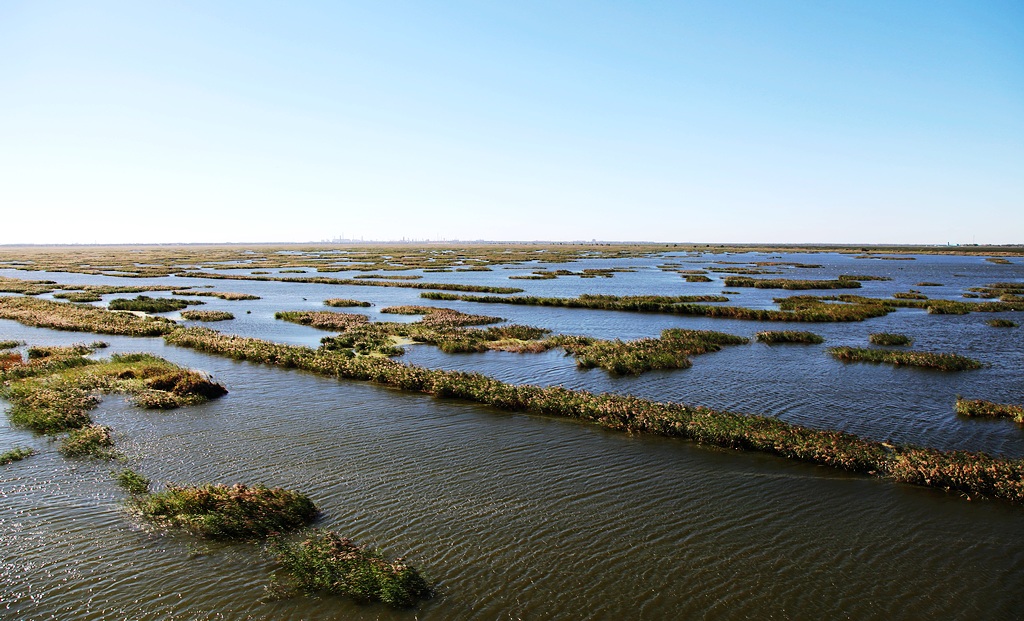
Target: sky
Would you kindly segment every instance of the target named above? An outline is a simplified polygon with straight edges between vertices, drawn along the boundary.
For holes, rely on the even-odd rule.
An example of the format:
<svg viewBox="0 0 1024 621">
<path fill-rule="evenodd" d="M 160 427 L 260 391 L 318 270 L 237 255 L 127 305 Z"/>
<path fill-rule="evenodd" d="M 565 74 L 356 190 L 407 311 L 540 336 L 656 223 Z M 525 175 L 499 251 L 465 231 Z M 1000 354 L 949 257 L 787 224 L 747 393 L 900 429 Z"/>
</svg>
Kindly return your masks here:
<svg viewBox="0 0 1024 621">
<path fill-rule="evenodd" d="M 343 238 L 371 240 L 579 240 L 723 243 L 944 244 L 1024 244 L 1024 4 L 1018 0 L 706 1 L 329 2 L 189 1 L 63 2 L 2 0 L 0 4 L 0 244 L 298 242 Z"/>
</svg>

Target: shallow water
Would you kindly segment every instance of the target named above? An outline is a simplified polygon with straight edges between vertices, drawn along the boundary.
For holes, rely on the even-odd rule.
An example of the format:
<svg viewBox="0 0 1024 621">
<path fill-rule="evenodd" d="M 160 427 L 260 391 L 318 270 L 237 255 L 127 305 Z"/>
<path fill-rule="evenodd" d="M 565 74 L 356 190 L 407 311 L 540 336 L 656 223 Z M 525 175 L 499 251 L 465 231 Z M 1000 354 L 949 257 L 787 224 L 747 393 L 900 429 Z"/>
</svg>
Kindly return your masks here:
<svg viewBox="0 0 1024 621">
<path fill-rule="evenodd" d="M 54 332 L 0 320 L 0 337 L 47 345 L 104 339 L 112 345 L 100 354 L 144 350 L 211 373 L 232 392 L 214 403 L 168 412 L 143 411 L 109 396 L 92 417 L 114 428 L 128 465 L 159 483 L 243 482 L 299 488 L 324 509 L 319 525 L 408 558 L 438 586 L 441 594 L 411 612 L 357 604 L 333 597 L 261 602 L 273 566 L 254 545 L 209 543 L 176 533 L 151 532 L 125 515 L 109 471 L 121 465 L 61 458 L 50 442 L 0 421 L 0 448 L 31 445 L 40 454 L 0 469 L 0 619 L 653 619 L 676 618 L 735 619 L 1014 619 L 1024 603 L 1024 509 L 999 502 L 980 501 L 765 456 L 702 447 L 672 439 L 629 436 L 559 419 L 525 415 L 218 358 L 164 345 L 161 340 Z M 600 370 L 580 371 L 561 353 L 445 355 L 428 346 L 409 346 L 403 360 L 433 367 L 479 370 L 507 381 L 555 384 L 778 416 L 802 424 L 947 448 L 966 448 L 1024 456 L 1024 429 L 1008 421 L 964 421 L 951 412 L 956 394 L 1018 404 L 1024 400 L 1024 330 L 988 328 L 989 315 L 944 316 L 909 310 L 861 323 L 784 325 L 611 312 L 496 305 L 434 303 L 561 331 L 611 338 L 654 336 L 667 327 L 707 328 L 748 336 L 762 329 L 809 329 L 827 337 L 825 346 L 745 345 L 694 358 L 693 368 L 617 379 Z M 210 299 L 203 309 L 232 311 L 238 319 L 211 328 L 311 346 L 327 333 L 273 320 L 274 310 L 318 309 L 326 296 L 373 300 L 372 316 L 387 305 L 421 303 L 416 290 L 196 279 L 195 284 L 262 295 L 262 300 L 236 303 Z M 783 276 L 829 279 L 840 273 L 892 275 L 896 281 L 867 283 L 858 293 L 884 296 L 926 280 L 947 283 L 921 291 L 957 300 L 965 287 L 1024 278 L 1021 265 L 989 265 L 980 258 L 921 257 L 914 261 L 857 260 L 840 255 L 798 255 L 781 259 L 827 265 Z M 518 270 L 425 275 L 424 280 L 520 285 L 537 295 L 721 292 L 721 283 L 690 283 L 653 267 L 665 257 L 610 262 L 642 270 L 609 278 L 507 281 Z M 960 352 L 988 362 L 986 369 L 953 374 L 834 362 L 823 350 L 833 344 L 865 345 L 868 332 L 904 332 L 916 338 L 915 349 Z M 784 292 L 744 289 L 731 303 L 767 307 Z M 685 270 L 719 261 L 764 260 L 766 255 L 709 255 Z M 48 274 L 61 282 L 108 282 L 93 276 Z M 608 267 L 609 262 L 589 261 L 552 268 Z M 0 270 L 5 275 L 42 279 L 38 274 Z M 167 281 L 126 279 L 130 285 Z"/>
</svg>

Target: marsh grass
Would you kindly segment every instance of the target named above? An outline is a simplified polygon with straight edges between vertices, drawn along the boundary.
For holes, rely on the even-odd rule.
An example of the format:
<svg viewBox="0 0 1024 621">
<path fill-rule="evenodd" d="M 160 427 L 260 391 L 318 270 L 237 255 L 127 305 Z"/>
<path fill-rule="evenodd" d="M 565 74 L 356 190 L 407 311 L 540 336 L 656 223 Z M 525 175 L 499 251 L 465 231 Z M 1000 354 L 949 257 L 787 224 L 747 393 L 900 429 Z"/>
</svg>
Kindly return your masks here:
<svg viewBox="0 0 1024 621">
<path fill-rule="evenodd" d="M 35 450 L 30 448 L 17 447 L 0 454 L 0 465 L 7 465 L 24 459 L 35 454 Z"/>
<path fill-rule="evenodd" d="M 159 336 L 171 332 L 176 327 L 173 321 L 158 317 L 141 317 L 128 313 L 116 313 L 92 306 L 58 302 L 27 297 L 0 297 L 0 318 L 11 319 L 27 325 L 69 331 L 76 331 L 133 336 Z"/>
<path fill-rule="evenodd" d="M 790 331 L 766 331 L 758 332 L 755 336 L 756 340 L 760 342 L 769 344 L 786 343 L 813 344 L 820 344 L 825 342 L 825 339 L 821 336 L 812 332 L 804 331 Z"/>
<path fill-rule="evenodd" d="M 24 342 L 15 340 L 0 340 L 0 351 L 5 350 L 13 349 L 25 344 Z"/>
<path fill-rule="evenodd" d="M 188 290 L 174 290 L 171 295 L 186 296 L 193 296 L 214 297 L 229 301 L 240 301 L 255 300 L 262 299 L 257 295 L 233 292 L 227 292 Z"/>
<path fill-rule="evenodd" d="M 908 346 L 913 343 L 913 339 L 907 335 L 895 333 L 875 333 L 869 334 L 868 341 L 872 344 L 886 346 Z"/>
<path fill-rule="evenodd" d="M 324 305 L 331 307 L 371 307 L 372 303 L 353 299 L 341 298 L 331 298 L 324 300 Z"/>
<path fill-rule="evenodd" d="M 298 588 L 308 593 L 326 593 L 350 597 L 361 603 L 366 603 L 379 601 L 394 607 L 411 607 L 421 600 L 432 596 L 432 589 L 418 571 L 402 559 L 388 560 L 380 551 L 360 546 L 332 531 L 316 529 L 300 541 L 289 542 L 281 538 L 273 539 L 267 549 L 287 573 L 291 582 Z"/>
<path fill-rule="evenodd" d="M 559 307 L 657 313 L 730 319 L 762 321 L 809 322 L 842 322 L 859 321 L 888 314 L 892 309 L 883 305 L 851 303 L 827 303 L 820 298 L 805 296 L 778 299 L 781 310 L 756 309 L 736 306 L 694 304 L 693 301 L 724 302 L 730 300 L 723 296 L 634 296 L 584 295 L 574 298 L 552 298 L 528 296 L 513 296 L 509 297 L 464 295 L 441 293 L 421 293 L 424 299 Z"/>
<path fill-rule="evenodd" d="M 724 279 L 725 287 L 749 288 L 799 290 L 824 289 L 838 289 L 861 288 L 859 280 L 844 278 L 833 280 L 809 280 L 787 279 L 759 279 L 742 276 L 729 276 Z"/>
<path fill-rule="evenodd" d="M 119 298 L 112 299 L 108 304 L 109 310 L 133 311 L 151 313 L 160 313 L 180 310 L 190 305 L 199 304 L 203 304 L 203 301 L 186 301 L 169 298 L 154 298 L 144 295 L 140 295 L 133 299 Z"/>
<path fill-rule="evenodd" d="M 636 375 L 650 370 L 663 369 L 684 369 L 692 366 L 691 356 L 720 350 L 722 345 L 733 345 L 749 343 L 747 338 L 706 330 L 665 329 L 659 338 L 647 338 L 630 341 L 589 339 L 585 337 L 553 338 L 553 342 L 558 344 L 575 357 L 577 365 L 582 368 L 601 368 L 615 375 Z"/>
<path fill-rule="evenodd" d="M 170 344 L 228 357 L 289 368 L 296 368 L 324 376 L 373 382 L 403 390 L 486 404 L 499 409 L 573 418 L 623 432 L 646 433 L 685 438 L 704 444 L 761 452 L 913 484 L 955 491 L 969 496 L 982 495 L 1024 504 L 1024 460 L 999 458 L 976 452 L 947 451 L 871 441 L 843 432 L 808 428 L 790 424 L 773 417 L 732 413 L 673 403 L 659 403 L 627 395 L 599 394 L 563 388 L 508 384 L 481 374 L 422 368 L 379 357 L 347 357 L 333 352 L 273 343 L 252 338 L 221 334 L 206 328 L 183 328 L 164 338 Z"/>
<path fill-rule="evenodd" d="M 310 524 L 320 512 L 313 501 L 301 493 L 280 488 L 269 488 L 259 485 L 250 487 L 242 484 L 228 485 L 168 485 L 165 491 L 132 497 L 127 502 L 128 509 L 141 517 L 162 526 L 181 528 L 198 536 L 214 539 L 239 540 L 259 540 L 273 534 L 291 531 Z"/>
<path fill-rule="evenodd" d="M 992 327 L 1007 328 L 1011 328 L 1018 327 L 1019 323 L 1011 320 L 1005 319 L 991 319 L 986 322 L 986 324 Z"/>
<path fill-rule="evenodd" d="M 835 358 L 844 362 L 854 362 L 885 363 L 897 366 L 912 366 L 943 371 L 958 371 L 978 369 L 983 366 L 981 362 L 955 353 L 937 353 L 866 348 L 844 347 L 832 347 L 827 351 Z"/>
<path fill-rule="evenodd" d="M 121 470 L 111 473 L 117 484 L 117 485 L 129 493 L 135 495 L 147 494 L 149 490 L 150 482 L 148 478 L 137 472 L 127 468 Z"/>
<path fill-rule="evenodd" d="M 70 430 L 68 434 L 62 441 L 58 450 L 64 457 L 91 457 L 110 460 L 119 458 L 120 454 L 113 450 L 114 441 L 111 428 L 103 425 L 91 424 L 79 428 Z"/>
<path fill-rule="evenodd" d="M 1024 406 L 1012 404 L 999 404 L 983 400 L 968 400 L 957 396 L 955 407 L 956 413 L 962 416 L 969 417 L 977 417 L 1008 418 L 1018 423 L 1024 423 Z"/>
<path fill-rule="evenodd" d="M 232 313 L 224 311 L 212 311 L 190 310 L 186 310 L 181 312 L 182 319 L 193 321 L 204 321 L 208 322 L 217 321 L 231 320 L 235 318 Z"/>
</svg>

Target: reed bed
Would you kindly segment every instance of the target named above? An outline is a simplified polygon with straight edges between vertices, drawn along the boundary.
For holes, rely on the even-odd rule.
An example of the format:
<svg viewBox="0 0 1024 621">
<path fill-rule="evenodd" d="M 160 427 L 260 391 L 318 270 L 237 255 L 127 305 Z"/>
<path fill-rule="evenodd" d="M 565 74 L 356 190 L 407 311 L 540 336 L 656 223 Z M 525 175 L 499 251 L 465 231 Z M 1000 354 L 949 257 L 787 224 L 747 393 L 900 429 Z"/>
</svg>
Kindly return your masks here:
<svg viewBox="0 0 1024 621">
<path fill-rule="evenodd" d="M 634 296 L 584 295 L 574 298 L 552 298 L 528 296 L 489 296 L 459 295 L 433 292 L 420 294 L 424 299 L 489 303 L 495 303 L 656 313 L 758 321 L 813 322 L 844 322 L 859 321 L 888 314 L 892 310 L 881 305 L 849 303 L 826 303 L 817 298 L 799 296 L 799 302 L 781 302 L 782 310 L 753 309 L 745 307 L 695 304 L 689 303 L 695 299 L 706 301 L 729 301 L 725 296 Z"/>
<path fill-rule="evenodd" d="M 364 279 L 343 279 L 324 277 L 297 277 L 293 278 L 262 276 L 255 276 L 219 274 L 206 272 L 187 272 L 178 275 L 183 277 L 215 279 L 284 282 L 336 285 L 394 287 L 420 289 L 429 289 L 470 292 L 506 294 L 523 292 L 522 288 L 458 284 L 435 283 Z"/>
<path fill-rule="evenodd" d="M 267 548 L 287 573 L 292 584 L 297 588 L 308 593 L 326 593 L 350 597 L 361 603 L 381 602 L 394 607 L 403 608 L 415 606 L 420 600 L 430 598 L 434 592 L 417 570 L 402 559 L 388 560 L 380 551 L 357 545 L 349 539 L 329 530 L 314 530 L 300 541 L 291 542 L 276 537 Z"/>
<path fill-rule="evenodd" d="M 7 416 L 13 425 L 49 435 L 83 429 L 92 424 L 89 412 L 99 404 L 101 393 L 128 393 L 130 400 L 144 407 L 168 408 L 201 403 L 225 394 L 227 389 L 200 373 L 180 368 L 160 358 L 147 354 L 118 354 L 105 361 L 96 361 L 84 357 L 90 350 L 81 351 L 72 347 L 63 353 L 54 353 L 0 369 L 0 395 L 12 404 Z"/>
<path fill-rule="evenodd" d="M 191 296 L 214 297 L 229 301 L 245 301 L 262 299 L 257 295 L 234 292 L 202 291 L 196 290 L 174 290 L 171 295 L 186 296 Z"/>
<path fill-rule="evenodd" d="M 324 300 L 324 305 L 331 307 L 370 307 L 373 305 L 369 302 L 344 298 L 331 298 Z"/>
<path fill-rule="evenodd" d="M 1011 320 L 1005 319 L 991 319 L 986 322 L 986 324 L 992 327 L 1007 328 L 1011 328 L 1018 327 L 1019 323 Z"/>
<path fill-rule="evenodd" d="M 683 369 L 692 367 L 691 356 L 717 351 L 724 345 L 744 344 L 750 342 L 747 338 L 706 330 L 665 329 L 659 338 L 647 338 L 630 341 L 612 340 L 597 340 L 584 337 L 570 337 L 563 339 L 556 337 L 552 340 L 574 356 L 578 367 L 585 368 L 599 367 L 614 375 L 637 375 L 650 370 L 669 369 Z"/>
<path fill-rule="evenodd" d="M 755 335 L 755 339 L 760 342 L 768 344 L 787 343 L 810 344 L 820 344 L 825 342 L 824 337 L 809 331 L 765 331 L 759 332 Z"/>
<path fill-rule="evenodd" d="M 965 302 L 949 300 L 939 300 L 935 299 L 923 300 L 889 299 L 875 298 L 846 294 L 841 294 L 834 299 L 851 304 L 872 305 L 891 308 L 916 308 L 925 310 L 931 314 L 967 314 L 973 312 L 987 312 L 1024 311 L 1024 301 L 974 302 Z"/>
<path fill-rule="evenodd" d="M 181 311 L 181 319 L 192 321 L 200 321 L 209 322 L 231 320 L 235 318 L 232 313 L 225 311 L 211 311 L 191 310 Z"/>
<path fill-rule="evenodd" d="M 938 353 L 847 347 L 832 347 L 827 351 L 835 358 L 844 362 L 854 362 L 885 363 L 897 366 L 911 366 L 934 369 L 942 371 L 958 371 L 978 369 L 982 367 L 982 363 L 974 359 L 953 353 Z"/>
<path fill-rule="evenodd" d="M 24 459 L 35 454 L 35 450 L 30 448 L 16 447 L 0 454 L 0 465 L 7 465 Z"/>
<path fill-rule="evenodd" d="M 699 274 L 684 274 L 683 276 L 687 283 L 688 282 L 695 283 L 712 282 L 712 279 L 707 276 Z"/>
<path fill-rule="evenodd" d="M 24 344 L 23 342 L 15 340 L 0 340 L 0 350 L 7 350 L 16 348 Z"/>
<path fill-rule="evenodd" d="M 109 460 L 120 458 L 120 454 L 113 449 L 114 443 L 112 429 L 106 426 L 94 424 L 90 424 L 76 429 L 72 429 L 62 441 L 58 450 L 64 457 L 90 457 Z"/>
<path fill-rule="evenodd" d="M 112 474 L 118 486 L 133 495 L 147 494 L 149 492 L 150 480 L 141 474 L 128 468 L 125 468 Z"/>
<path fill-rule="evenodd" d="M 180 310 L 190 305 L 199 304 L 203 304 L 203 302 L 198 300 L 189 302 L 170 298 L 152 298 L 148 296 L 140 295 L 133 299 L 119 298 L 111 300 L 108 304 L 109 310 L 133 311 L 151 313 L 160 313 Z"/>
<path fill-rule="evenodd" d="M 726 287 L 773 289 L 800 290 L 825 289 L 841 289 L 860 288 L 862 284 L 857 280 L 840 278 L 835 280 L 809 280 L 787 279 L 760 279 L 742 276 L 728 276 L 723 280 Z"/>
<path fill-rule="evenodd" d="M 221 334 L 207 328 L 183 328 L 165 337 L 167 343 L 236 359 L 304 370 L 329 377 L 367 381 L 408 391 L 476 402 L 502 409 L 579 419 L 611 429 L 635 433 L 649 433 L 686 438 L 705 444 L 767 453 L 913 484 L 1024 503 L 1024 460 L 992 457 L 982 453 L 926 449 L 867 440 L 845 432 L 813 429 L 789 424 L 772 417 L 731 413 L 679 404 L 655 402 L 630 396 L 592 393 L 562 388 L 507 384 L 481 374 L 427 369 L 382 358 L 365 357 L 349 358 L 327 351 L 272 343 L 257 339 Z"/>
<path fill-rule="evenodd" d="M 927 300 L 928 296 L 920 293 L 911 291 L 912 292 L 899 292 L 893 293 L 893 297 L 897 299 Z"/>
<path fill-rule="evenodd" d="M 872 344 L 886 346 L 908 346 L 913 343 L 913 339 L 907 335 L 896 333 L 887 333 L 886 332 L 869 334 L 868 341 Z"/>
<path fill-rule="evenodd" d="M 970 400 L 964 399 L 958 396 L 956 401 L 955 408 L 956 413 L 962 416 L 969 417 L 976 417 L 1009 418 L 1017 423 L 1024 423 L 1024 406 L 1013 404 L 999 404 L 983 400 Z"/>
<path fill-rule="evenodd" d="M 422 324 L 433 328 L 451 328 L 475 325 L 483 325 L 502 322 L 506 320 L 500 317 L 468 314 L 452 309 L 441 307 L 407 305 L 403 306 L 388 307 L 381 309 L 381 313 L 390 314 L 423 315 Z"/>
<path fill-rule="evenodd" d="M 280 311 L 275 313 L 275 318 L 277 319 L 305 325 L 324 330 L 339 331 L 345 331 L 358 326 L 369 323 L 369 319 L 366 315 L 351 313 L 346 313 L 327 311 Z"/>
<path fill-rule="evenodd" d="M 203 485 L 170 485 L 162 492 L 136 496 L 127 501 L 129 510 L 145 519 L 163 526 L 180 528 L 201 537 L 226 540 L 261 540 L 273 534 L 295 530 L 311 523 L 320 512 L 313 501 L 303 494 L 285 489 L 237 484 L 231 486 L 207 484 Z"/>
<path fill-rule="evenodd" d="M 26 297 L 0 297 L 0 318 L 11 319 L 27 325 L 67 331 L 83 331 L 102 334 L 110 334 L 132 336 L 158 336 L 169 333 L 176 328 L 174 323 L 164 318 L 150 317 L 141 317 L 128 313 L 114 313 L 98 307 L 57 302 Z"/>
</svg>

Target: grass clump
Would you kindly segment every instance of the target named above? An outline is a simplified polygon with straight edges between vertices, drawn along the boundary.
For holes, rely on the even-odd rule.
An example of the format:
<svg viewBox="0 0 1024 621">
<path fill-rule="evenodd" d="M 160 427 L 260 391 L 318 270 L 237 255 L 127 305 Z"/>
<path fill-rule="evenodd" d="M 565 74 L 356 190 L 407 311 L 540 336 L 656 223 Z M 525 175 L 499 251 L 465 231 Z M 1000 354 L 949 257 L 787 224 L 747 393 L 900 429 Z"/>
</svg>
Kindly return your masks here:
<svg viewBox="0 0 1024 621">
<path fill-rule="evenodd" d="M 991 319 L 986 322 L 986 324 L 992 327 L 996 327 L 1009 328 L 1017 327 L 1020 325 L 1016 322 L 1011 320 L 1005 319 Z"/>
<path fill-rule="evenodd" d="M 137 495 L 148 493 L 150 482 L 148 478 L 137 472 L 127 468 L 125 468 L 117 472 L 112 473 L 117 485 L 130 494 Z"/>
<path fill-rule="evenodd" d="M 964 399 L 958 396 L 956 401 L 955 408 L 957 414 L 967 417 L 1000 417 L 1009 418 L 1018 423 L 1024 423 L 1024 406 L 1012 404 L 999 404 L 983 400 L 970 400 Z"/>
<path fill-rule="evenodd" d="M 199 301 L 187 301 L 165 298 L 154 298 L 144 295 L 140 295 L 133 299 L 119 298 L 114 299 L 109 302 L 108 307 L 111 310 L 144 312 L 149 313 L 158 313 L 175 311 L 180 310 L 194 304 L 203 304 Z"/>
<path fill-rule="evenodd" d="M 743 344 L 749 342 L 747 338 L 706 330 L 665 329 L 660 338 L 648 338 L 631 341 L 610 340 L 597 340 L 581 337 L 555 338 L 550 340 L 560 345 L 575 357 L 578 366 L 584 368 L 599 367 L 615 375 L 635 375 L 651 370 L 688 368 L 692 366 L 691 356 L 720 350 L 722 345 Z"/>
<path fill-rule="evenodd" d="M 320 329 L 343 332 L 357 326 L 369 323 L 369 318 L 365 315 L 350 313 L 344 313 L 328 311 L 280 311 L 275 313 L 275 319 L 287 321 Z"/>
<path fill-rule="evenodd" d="M 4 350 L 13 349 L 20 346 L 24 344 L 23 342 L 15 340 L 0 340 L 0 350 Z"/>
<path fill-rule="evenodd" d="M 231 486 L 207 484 L 196 486 L 169 485 L 165 491 L 137 497 L 129 501 L 129 508 L 143 518 L 162 525 L 181 528 L 199 536 L 215 539 L 248 540 L 262 539 L 272 534 L 290 531 L 306 526 L 316 518 L 318 510 L 312 500 L 300 493 L 284 489 L 236 484 Z"/>
<path fill-rule="evenodd" d="M 369 307 L 373 305 L 369 302 L 344 298 L 332 298 L 324 300 L 324 305 L 331 307 Z"/>
<path fill-rule="evenodd" d="M 834 280 L 808 280 L 786 279 L 761 279 L 744 276 L 727 276 L 724 280 L 725 287 L 749 287 L 767 289 L 803 290 L 818 289 L 839 289 L 860 288 L 862 284 L 857 280 L 846 278 L 841 278 Z"/>
<path fill-rule="evenodd" d="M 907 335 L 896 333 L 875 333 L 869 334 L 868 341 L 872 344 L 886 346 L 908 346 L 913 343 L 913 339 Z"/>
<path fill-rule="evenodd" d="M 255 300 L 262 299 L 257 295 L 233 292 L 201 291 L 195 290 L 174 290 L 171 295 L 186 296 L 192 296 L 215 297 L 229 301 Z"/>
<path fill-rule="evenodd" d="M 234 314 L 224 311 L 211 311 L 191 310 L 181 311 L 181 317 L 186 320 L 197 321 L 221 321 L 234 319 Z"/>
<path fill-rule="evenodd" d="M 133 336 L 160 336 L 170 332 L 176 328 L 174 323 L 164 318 L 152 317 L 141 317 L 126 313 L 117 313 L 93 306 L 57 302 L 27 297 L 9 297 L 0 297 L 0 318 L 14 320 L 27 325 L 61 330 Z"/>
<path fill-rule="evenodd" d="M 7 465 L 17 461 L 19 461 L 35 454 L 35 449 L 16 447 L 1 454 L 0 455 L 0 465 Z"/>
<path fill-rule="evenodd" d="M 758 332 L 755 336 L 756 340 L 760 342 L 769 344 L 784 343 L 821 344 L 826 340 L 823 337 L 812 332 L 806 331 L 766 331 Z"/>
<path fill-rule="evenodd" d="M 309 593 L 321 592 L 350 597 L 359 602 L 366 603 L 379 601 L 394 607 L 412 607 L 420 600 L 430 598 L 433 590 L 419 572 L 400 558 L 390 561 L 379 551 L 360 546 L 332 531 L 317 529 L 300 541 L 290 543 L 277 538 L 268 548 L 297 587 Z"/>
<path fill-rule="evenodd" d="M 893 294 L 893 297 L 897 299 L 927 300 L 929 296 L 913 291 L 908 292 L 897 292 Z"/>
<path fill-rule="evenodd" d="M 59 452 L 66 457 L 94 457 L 102 459 L 114 459 L 120 456 L 113 448 L 114 442 L 111 428 L 103 425 L 91 424 L 70 431 L 68 435 L 62 442 L 59 448 Z"/>
<path fill-rule="evenodd" d="M 235 359 L 305 370 L 322 376 L 373 382 L 398 389 L 485 404 L 500 409 L 571 418 L 614 430 L 686 438 L 702 444 L 760 452 L 913 484 L 1024 503 L 1024 460 L 994 457 L 978 452 L 937 450 L 872 441 L 845 432 L 815 429 L 787 423 L 770 416 L 748 415 L 671 403 L 661 403 L 627 395 L 599 394 L 565 388 L 509 384 L 481 374 L 421 368 L 380 357 L 347 357 L 336 352 L 279 344 L 252 338 L 221 334 L 207 328 L 185 328 L 164 337 L 168 343 Z"/>
<path fill-rule="evenodd" d="M 898 366 L 911 366 L 934 369 L 944 371 L 955 371 L 979 369 L 983 366 L 981 362 L 955 353 L 938 353 L 845 347 L 835 347 L 828 350 L 830 355 L 844 362 L 857 362 L 886 363 Z"/>
</svg>

